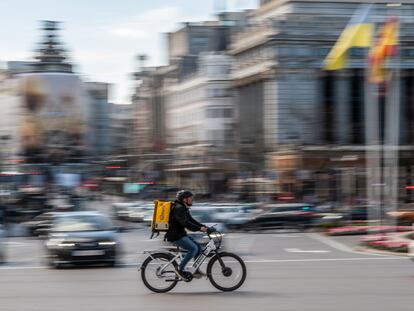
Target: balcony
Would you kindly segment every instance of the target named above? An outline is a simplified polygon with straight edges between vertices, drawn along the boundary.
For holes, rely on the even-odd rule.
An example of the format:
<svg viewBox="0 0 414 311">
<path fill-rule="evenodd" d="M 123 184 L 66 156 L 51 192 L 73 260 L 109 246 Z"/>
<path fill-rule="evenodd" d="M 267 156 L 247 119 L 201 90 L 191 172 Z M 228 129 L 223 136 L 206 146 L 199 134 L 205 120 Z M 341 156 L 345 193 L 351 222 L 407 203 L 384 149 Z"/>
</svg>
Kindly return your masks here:
<svg viewBox="0 0 414 311">
<path fill-rule="evenodd" d="M 235 55 L 248 49 L 261 45 L 269 40 L 274 35 L 278 33 L 278 29 L 275 26 L 275 22 L 267 22 L 262 24 L 254 25 L 247 27 L 245 31 L 241 32 L 234 36 L 230 48 L 230 54 Z"/>
</svg>

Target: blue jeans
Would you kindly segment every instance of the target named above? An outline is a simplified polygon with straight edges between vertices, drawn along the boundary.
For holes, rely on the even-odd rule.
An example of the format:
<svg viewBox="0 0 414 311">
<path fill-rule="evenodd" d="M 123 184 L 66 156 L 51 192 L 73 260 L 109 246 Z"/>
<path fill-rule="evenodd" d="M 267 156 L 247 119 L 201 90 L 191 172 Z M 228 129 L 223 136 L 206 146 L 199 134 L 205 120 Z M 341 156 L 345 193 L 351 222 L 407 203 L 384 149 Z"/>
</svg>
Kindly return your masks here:
<svg viewBox="0 0 414 311">
<path fill-rule="evenodd" d="M 185 250 L 187 250 L 187 252 L 185 256 L 181 262 L 179 268 L 182 272 L 183 271 L 187 263 L 193 258 L 195 259 L 201 252 L 201 247 L 198 243 L 194 241 L 194 239 L 188 236 L 185 236 L 180 239 L 174 242 L 174 244 L 181 248 Z"/>
</svg>

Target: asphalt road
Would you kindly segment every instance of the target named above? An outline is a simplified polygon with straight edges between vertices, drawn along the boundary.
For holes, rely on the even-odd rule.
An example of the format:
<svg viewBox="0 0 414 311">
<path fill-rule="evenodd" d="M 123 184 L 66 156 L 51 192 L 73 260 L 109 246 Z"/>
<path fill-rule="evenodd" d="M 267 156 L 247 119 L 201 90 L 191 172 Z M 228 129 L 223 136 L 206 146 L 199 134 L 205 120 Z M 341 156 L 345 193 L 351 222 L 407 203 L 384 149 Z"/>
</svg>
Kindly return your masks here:
<svg viewBox="0 0 414 311">
<path fill-rule="evenodd" d="M 225 293 L 219 292 L 205 279 L 195 280 L 190 283 L 181 283 L 168 294 L 155 294 L 146 289 L 141 281 L 137 267 L 144 260 L 143 250 L 158 249 L 163 239 L 149 240 L 149 229 L 134 225 L 135 230 L 119 233 L 123 251 L 117 267 L 68 267 L 58 270 L 45 268 L 43 261 L 43 241 L 25 237 L 8 239 L 6 243 L 8 262 L 0 267 L 0 311 L 46 311 L 73 310 L 77 311 L 112 310 L 181 310 L 252 310 L 256 311 L 267 310 L 374 310 L 411 311 L 414 307 L 414 263 L 405 257 L 366 253 L 355 250 L 356 238 L 332 238 L 313 233 L 305 233 L 282 231 L 269 232 L 265 234 L 229 234 L 225 236 L 225 248 L 238 254 L 246 261 L 248 276 L 244 285 L 237 292 Z M 108 213 L 108 202 L 94 202 L 92 206 Z"/>
<path fill-rule="evenodd" d="M 226 310 L 408 310 L 412 310 L 414 306 L 414 263 L 403 257 L 383 256 L 354 251 L 350 244 L 313 233 L 279 232 L 264 234 L 230 234 L 226 236 L 227 248 L 239 254 L 247 261 L 248 277 L 243 287 L 232 293 L 222 293 L 213 288 L 209 281 L 205 279 L 180 284 L 169 294 L 154 294 L 148 291 L 141 282 L 137 269 L 138 263 L 142 261 L 142 251 L 148 249 L 156 249 L 161 241 L 148 240 L 148 231 L 142 229 L 122 233 L 123 253 L 119 266 L 115 268 L 95 267 L 69 267 L 59 270 L 46 269 L 42 263 L 43 248 L 40 240 L 24 238 L 11 238 L 7 241 L 8 263 L 0 267 L 0 310 L 8 311 L 37 310 L 41 311 L 74 310 Z"/>
</svg>

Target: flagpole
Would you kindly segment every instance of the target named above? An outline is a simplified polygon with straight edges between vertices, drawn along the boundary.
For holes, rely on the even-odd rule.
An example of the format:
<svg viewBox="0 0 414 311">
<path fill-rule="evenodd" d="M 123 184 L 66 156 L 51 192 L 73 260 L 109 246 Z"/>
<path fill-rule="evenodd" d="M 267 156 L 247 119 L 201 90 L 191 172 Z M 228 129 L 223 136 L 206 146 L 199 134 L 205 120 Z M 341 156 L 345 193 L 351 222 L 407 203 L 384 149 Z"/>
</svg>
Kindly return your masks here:
<svg viewBox="0 0 414 311">
<path fill-rule="evenodd" d="M 376 198 L 377 192 L 373 187 L 377 180 L 379 163 L 378 150 L 378 106 L 375 100 L 373 101 L 376 85 L 370 83 L 369 78 L 369 52 L 367 51 L 364 69 L 363 90 L 364 88 L 363 103 L 360 108 L 364 111 L 365 131 L 365 141 L 366 177 L 367 205 L 372 207 L 377 203 L 378 199 Z M 350 20 L 333 47 L 324 61 L 324 70 L 337 70 L 342 69 L 346 66 L 347 54 L 350 48 L 355 47 L 372 47 L 373 24 L 369 19 L 371 8 L 375 5 L 372 3 L 366 3 L 358 6 Z M 368 208 L 369 214 L 374 209 Z"/>
<path fill-rule="evenodd" d="M 364 108 L 365 130 L 365 150 L 366 184 L 367 216 L 367 220 L 376 220 L 377 218 L 376 207 L 380 201 L 381 179 L 379 139 L 379 122 L 378 99 L 378 86 L 369 80 L 369 50 L 367 50 L 364 71 Z"/>
<path fill-rule="evenodd" d="M 365 112 L 365 146 L 366 168 L 366 190 L 368 213 L 368 220 L 377 220 L 377 207 L 381 200 L 381 177 L 380 144 L 379 125 L 378 92 L 378 86 L 369 82 L 368 75 L 368 60 L 365 70 L 364 88 L 365 88 L 364 94 L 365 94 L 364 104 Z"/>
<path fill-rule="evenodd" d="M 387 101 L 386 105 L 387 113 L 387 122 L 388 124 L 387 129 L 388 134 L 386 138 L 385 163 L 385 166 L 389 175 L 387 179 L 387 186 L 389 202 L 389 210 L 394 211 L 398 210 L 399 176 L 399 160 L 400 114 L 400 88 L 401 66 L 400 48 L 397 48 L 396 54 L 394 58 L 395 65 L 393 69 L 391 66 L 391 73 L 389 83 L 389 93 L 387 95 Z M 401 5 L 393 4 L 392 6 L 397 8 L 397 43 L 400 43 L 400 9 Z"/>
</svg>

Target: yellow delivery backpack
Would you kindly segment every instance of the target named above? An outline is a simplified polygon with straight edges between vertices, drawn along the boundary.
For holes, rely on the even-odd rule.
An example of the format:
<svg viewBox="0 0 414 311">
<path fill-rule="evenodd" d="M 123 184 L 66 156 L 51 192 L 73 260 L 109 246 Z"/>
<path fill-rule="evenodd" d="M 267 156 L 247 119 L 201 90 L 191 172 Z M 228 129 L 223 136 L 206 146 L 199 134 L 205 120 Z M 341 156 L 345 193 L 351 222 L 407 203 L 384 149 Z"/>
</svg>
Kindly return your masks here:
<svg viewBox="0 0 414 311">
<path fill-rule="evenodd" d="M 158 236 L 160 232 L 167 232 L 169 227 L 169 220 L 171 211 L 174 205 L 174 202 L 169 201 L 165 201 L 157 200 L 153 202 L 155 203 L 153 217 L 151 225 L 152 232 L 151 239 L 155 234 Z"/>
</svg>

